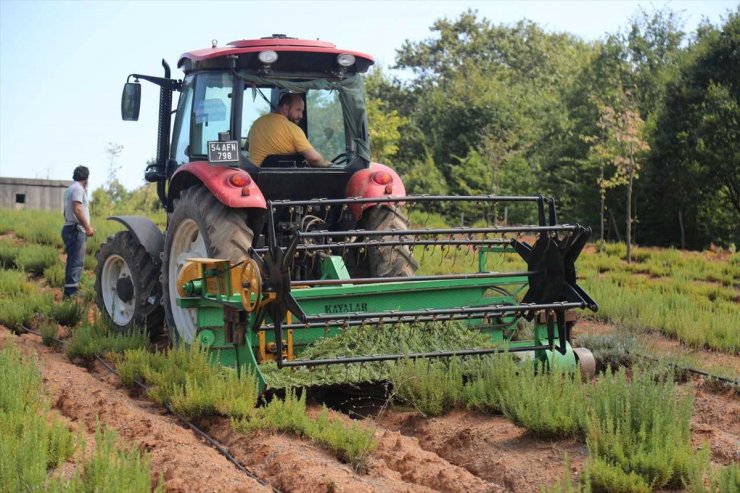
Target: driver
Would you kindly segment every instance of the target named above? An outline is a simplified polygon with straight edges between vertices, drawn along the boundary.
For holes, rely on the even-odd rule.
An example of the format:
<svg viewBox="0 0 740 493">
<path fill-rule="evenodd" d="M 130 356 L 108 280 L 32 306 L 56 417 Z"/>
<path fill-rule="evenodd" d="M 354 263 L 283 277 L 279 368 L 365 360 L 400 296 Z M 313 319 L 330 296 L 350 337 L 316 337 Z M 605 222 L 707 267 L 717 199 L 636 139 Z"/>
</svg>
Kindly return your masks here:
<svg viewBox="0 0 740 493">
<path fill-rule="evenodd" d="M 331 163 L 323 158 L 321 154 L 312 147 L 303 131 L 297 124 L 302 120 L 305 107 L 305 104 L 300 94 L 287 93 L 282 95 L 275 111 L 260 117 L 252 124 L 248 137 L 250 159 L 259 167 L 268 155 L 278 155 L 301 154 L 312 167 L 329 167 Z"/>
</svg>

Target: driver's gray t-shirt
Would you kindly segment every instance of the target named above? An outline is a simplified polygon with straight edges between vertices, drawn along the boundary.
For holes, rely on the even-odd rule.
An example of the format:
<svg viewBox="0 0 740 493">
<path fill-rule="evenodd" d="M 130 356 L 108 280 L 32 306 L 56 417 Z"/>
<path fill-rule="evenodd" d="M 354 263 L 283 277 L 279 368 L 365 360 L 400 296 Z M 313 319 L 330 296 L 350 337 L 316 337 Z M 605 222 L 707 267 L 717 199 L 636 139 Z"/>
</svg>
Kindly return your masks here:
<svg viewBox="0 0 740 493">
<path fill-rule="evenodd" d="M 80 231 L 85 232 L 84 228 L 79 223 L 73 212 L 73 202 L 80 202 L 82 205 L 82 209 L 86 220 L 89 224 L 89 211 L 87 191 L 80 182 L 75 181 L 66 189 L 64 196 L 64 213 L 65 225 L 77 225 L 77 227 Z"/>
</svg>

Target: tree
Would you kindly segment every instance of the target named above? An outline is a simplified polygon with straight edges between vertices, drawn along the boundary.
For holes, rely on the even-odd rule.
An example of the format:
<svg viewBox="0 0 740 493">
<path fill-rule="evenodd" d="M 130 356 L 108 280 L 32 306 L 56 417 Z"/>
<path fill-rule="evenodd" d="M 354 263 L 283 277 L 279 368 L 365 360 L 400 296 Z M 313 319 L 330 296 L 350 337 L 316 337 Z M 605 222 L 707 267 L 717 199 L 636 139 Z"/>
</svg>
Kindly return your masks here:
<svg viewBox="0 0 740 493">
<path fill-rule="evenodd" d="M 399 115 L 398 110 L 388 110 L 384 101 L 372 98 L 367 100 L 367 109 L 369 132 L 372 156 L 375 161 L 387 164 L 392 164 L 392 159 L 398 151 L 398 144 L 401 134 L 399 129 L 408 123 L 408 119 Z"/>
<path fill-rule="evenodd" d="M 117 174 L 121 166 L 116 164 L 116 160 L 123 150 L 124 146 L 113 142 L 108 142 L 105 149 L 106 154 L 109 156 L 108 173 L 106 183 L 106 187 L 110 189 L 113 183 L 117 178 Z"/>
<path fill-rule="evenodd" d="M 604 157 L 610 158 L 614 167 L 614 174 L 608 178 L 601 178 L 599 184 L 600 189 L 604 195 L 607 189 L 622 185 L 627 185 L 626 210 L 626 229 L 627 261 L 631 263 L 632 225 L 632 197 L 634 180 L 638 178 L 646 152 L 651 148 L 645 140 L 645 125 L 629 93 L 623 93 L 622 108 L 615 109 L 604 105 L 602 109 L 602 116 L 600 120 L 604 135 L 597 151 Z"/>
<path fill-rule="evenodd" d="M 651 166 L 646 178 L 650 186 L 648 214 L 649 231 L 656 230 L 663 224 L 674 222 L 679 212 L 683 214 L 688 248 L 701 248 L 713 243 L 724 245 L 740 242 L 740 172 L 740 153 L 737 143 L 740 139 L 740 8 L 730 15 L 721 28 L 704 25 L 700 27 L 696 40 L 687 50 L 681 62 L 677 77 L 670 84 L 657 121 L 650 160 Z M 661 242 L 660 237 L 650 237 L 651 242 Z"/>
</svg>

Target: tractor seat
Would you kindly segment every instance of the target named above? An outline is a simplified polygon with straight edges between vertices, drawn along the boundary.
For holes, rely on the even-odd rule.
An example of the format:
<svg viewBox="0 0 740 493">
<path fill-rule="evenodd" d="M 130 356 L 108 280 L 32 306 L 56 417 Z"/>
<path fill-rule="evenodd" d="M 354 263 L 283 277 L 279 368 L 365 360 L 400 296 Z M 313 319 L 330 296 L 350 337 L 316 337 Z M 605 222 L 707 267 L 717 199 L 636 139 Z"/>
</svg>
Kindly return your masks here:
<svg viewBox="0 0 740 493">
<path fill-rule="evenodd" d="M 293 154 L 291 155 L 268 155 L 263 161 L 261 165 L 262 168 L 290 168 L 309 167 L 309 165 L 302 154 Z"/>
</svg>

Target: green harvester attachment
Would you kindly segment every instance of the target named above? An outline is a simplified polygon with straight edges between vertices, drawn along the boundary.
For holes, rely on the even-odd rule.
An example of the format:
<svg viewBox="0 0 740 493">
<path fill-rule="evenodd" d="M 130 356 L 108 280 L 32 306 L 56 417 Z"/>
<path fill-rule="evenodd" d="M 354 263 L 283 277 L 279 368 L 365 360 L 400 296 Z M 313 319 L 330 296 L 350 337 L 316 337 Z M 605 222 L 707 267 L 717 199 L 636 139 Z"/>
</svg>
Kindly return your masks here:
<svg viewBox="0 0 740 493">
<path fill-rule="evenodd" d="M 576 283 L 575 263 L 591 232 L 588 227 L 557 223 L 554 200 L 541 197 L 478 196 L 474 197 L 412 196 L 383 198 L 269 202 L 266 233 L 249 251 L 249 257 L 236 265 L 220 259 L 190 259 L 178 278 L 178 306 L 191 312 L 197 327 L 197 340 L 223 365 L 249 369 L 257 375 L 261 390 L 271 387 L 260 367 L 273 361 L 277 368 L 310 367 L 420 358 L 466 357 L 504 352 L 524 353 L 546 367 L 557 361 L 559 367 L 594 366 L 590 352 L 571 348 L 571 333 L 577 309 L 597 310 L 597 305 Z M 378 331 L 395 331 L 402 323 L 423 332 L 425 325 L 462 324 L 484 335 L 486 343 L 476 347 L 407 351 L 401 343 L 397 352 L 316 358 L 305 357 L 306 350 L 319 341 L 371 326 Z M 327 220 L 370 207 L 384 208 L 405 219 L 408 212 L 412 227 L 391 229 L 322 229 L 322 224 L 342 223 Z M 530 209 L 538 224 L 517 226 L 488 224 L 503 207 Z M 476 222 L 470 227 L 428 227 L 430 209 L 444 213 L 444 217 L 460 217 L 462 211 Z M 368 256 L 376 272 L 372 275 L 357 266 L 365 264 Z M 510 270 L 490 271 L 490 264 L 515 266 Z M 379 266 L 403 266 L 378 272 Z M 512 255 L 521 260 L 510 263 Z"/>
</svg>

